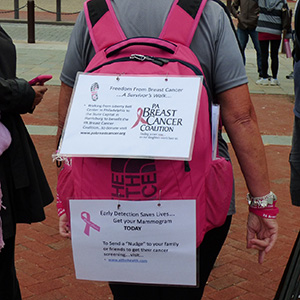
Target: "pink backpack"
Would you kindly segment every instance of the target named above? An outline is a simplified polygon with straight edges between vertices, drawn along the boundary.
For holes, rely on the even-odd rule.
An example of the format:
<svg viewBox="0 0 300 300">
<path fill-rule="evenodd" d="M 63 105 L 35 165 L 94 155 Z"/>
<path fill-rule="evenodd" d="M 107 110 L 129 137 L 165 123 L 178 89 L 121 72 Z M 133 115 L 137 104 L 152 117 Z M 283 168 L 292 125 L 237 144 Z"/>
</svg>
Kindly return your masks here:
<svg viewBox="0 0 300 300">
<path fill-rule="evenodd" d="M 188 162 L 171 160 L 160 160 L 105 158 L 88 158 L 74 157 L 71 164 L 60 172 L 57 189 L 60 201 L 64 204 L 68 214 L 68 199 L 110 199 L 133 200 L 157 200 L 196 199 L 197 231 L 197 246 L 199 246 L 206 232 L 211 229 L 222 225 L 226 218 L 232 195 L 233 179 L 231 163 L 223 158 L 212 160 L 212 144 L 210 118 L 211 101 L 208 96 L 207 89 L 203 88 L 201 96 L 192 160 Z M 85 71 L 106 74 L 139 74 L 204 75 L 198 60 L 189 47 L 207 0 L 197 1 L 175 1 L 172 7 L 159 38 L 136 37 L 127 39 L 118 22 L 110 0 L 87 0 L 84 6 L 88 28 L 96 53 Z M 136 53 L 141 54 L 142 60 L 131 55 Z"/>
</svg>

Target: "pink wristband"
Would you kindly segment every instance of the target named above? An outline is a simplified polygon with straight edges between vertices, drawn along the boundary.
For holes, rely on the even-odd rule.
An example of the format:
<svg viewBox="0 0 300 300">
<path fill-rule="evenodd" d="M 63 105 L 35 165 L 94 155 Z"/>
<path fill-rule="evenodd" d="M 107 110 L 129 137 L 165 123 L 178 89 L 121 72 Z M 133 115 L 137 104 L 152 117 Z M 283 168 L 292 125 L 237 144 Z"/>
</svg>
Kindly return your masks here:
<svg viewBox="0 0 300 300">
<path fill-rule="evenodd" d="M 258 216 L 269 219 L 276 219 L 277 214 L 279 213 L 279 210 L 274 204 L 272 208 L 254 208 L 250 206 L 249 207 L 249 212 L 253 213 Z"/>
<path fill-rule="evenodd" d="M 57 212 L 58 210 L 58 217 L 62 216 L 63 214 L 67 214 L 66 213 L 65 209 L 62 209 L 58 208 Z"/>
</svg>

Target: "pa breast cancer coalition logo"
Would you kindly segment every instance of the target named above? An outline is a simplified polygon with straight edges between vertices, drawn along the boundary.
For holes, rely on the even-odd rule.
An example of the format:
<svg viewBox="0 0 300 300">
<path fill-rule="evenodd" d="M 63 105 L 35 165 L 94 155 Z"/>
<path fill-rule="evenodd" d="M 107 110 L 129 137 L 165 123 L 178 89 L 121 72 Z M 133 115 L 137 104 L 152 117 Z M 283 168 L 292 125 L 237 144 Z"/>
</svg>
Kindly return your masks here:
<svg viewBox="0 0 300 300">
<path fill-rule="evenodd" d="M 142 108 L 138 108 L 137 113 L 137 119 L 133 126 L 130 128 L 132 129 L 139 125 L 140 123 L 144 124 L 148 124 L 146 120 L 143 117 L 143 110 Z"/>
<path fill-rule="evenodd" d="M 183 119 L 177 109 L 167 107 L 161 107 L 160 104 L 153 103 L 152 106 L 141 108 L 140 106 L 137 110 L 137 118 L 131 129 L 138 127 L 141 132 L 173 132 L 177 128 L 183 126 Z"/>
</svg>

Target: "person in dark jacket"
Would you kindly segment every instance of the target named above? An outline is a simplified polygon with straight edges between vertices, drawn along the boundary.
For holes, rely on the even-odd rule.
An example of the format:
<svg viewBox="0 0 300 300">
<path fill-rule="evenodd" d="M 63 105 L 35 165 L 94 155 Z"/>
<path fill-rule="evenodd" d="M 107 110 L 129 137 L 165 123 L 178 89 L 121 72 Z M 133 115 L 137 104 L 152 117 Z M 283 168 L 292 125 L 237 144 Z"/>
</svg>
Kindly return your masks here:
<svg viewBox="0 0 300 300">
<path fill-rule="evenodd" d="M 2 204 L 0 212 L 2 227 L 4 246 L 0 251 L 0 300 L 21 300 L 21 295 L 16 273 L 14 261 L 16 226 L 17 223 L 29 223 L 41 221 L 45 219 L 44 207 L 53 201 L 53 197 L 45 176 L 36 151 L 32 141 L 21 118 L 20 114 L 31 113 L 34 109 L 42 100 L 47 88 L 43 86 L 35 86 L 31 87 L 29 83 L 23 79 L 16 78 L 16 52 L 15 47 L 11 39 L 0 25 L 0 104 L 1 122 L 9 131 L 11 138 L 11 145 L 0 155 L 0 179 L 2 199 Z"/>
<path fill-rule="evenodd" d="M 258 4 L 253 0 L 235 0 L 231 6 L 231 12 L 234 17 L 238 19 L 237 30 L 237 34 L 239 42 L 241 47 L 244 63 L 246 63 L 245 50 L 250 36 L 256 51 L 257 65 L 257 69 L 260 77 L 262 77 L 261 64 L 261 54 L 260 47 L 258 39 L 258 33 L 256 30 L 258 20 L 259 10 Z"/>
</svg>

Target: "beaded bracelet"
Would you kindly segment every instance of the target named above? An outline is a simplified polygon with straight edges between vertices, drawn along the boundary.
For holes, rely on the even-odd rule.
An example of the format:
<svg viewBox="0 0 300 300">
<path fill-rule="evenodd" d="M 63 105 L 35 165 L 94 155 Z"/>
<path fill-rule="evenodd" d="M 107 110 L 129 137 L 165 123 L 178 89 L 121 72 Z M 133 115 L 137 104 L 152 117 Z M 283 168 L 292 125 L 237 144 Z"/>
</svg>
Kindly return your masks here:
<svg viewBox="0 0 300 300">
<path fill-rule="evenodd" d="M 277 201 L 277 199 L 276 195 L 272 192 L 270 192 L 270 193 L 264 196 L 260 197 L 254 197 L 248 193 L 247 195 L 247 199 L 249 206 L 249 212 L 251 212 L 261 217 L 271 219 L 275 219 L 278 213 L 279 213 L 279 209 L 275 206 Z"/>
</svg>

